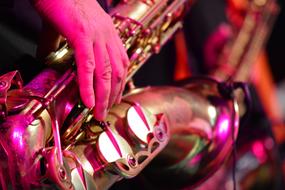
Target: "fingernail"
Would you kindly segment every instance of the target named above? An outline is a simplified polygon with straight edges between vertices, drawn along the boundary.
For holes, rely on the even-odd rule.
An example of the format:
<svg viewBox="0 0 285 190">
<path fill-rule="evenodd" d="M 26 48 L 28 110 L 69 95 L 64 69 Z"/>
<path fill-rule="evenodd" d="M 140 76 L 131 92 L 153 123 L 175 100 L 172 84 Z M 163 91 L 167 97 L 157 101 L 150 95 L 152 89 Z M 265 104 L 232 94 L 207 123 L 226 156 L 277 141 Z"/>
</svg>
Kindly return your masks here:
<svg viewBox="0 0 285 190">
<path fill-rule="evenodd" d="M 95 101 L 94 100 L 90 100 L 86 105 L 87 107 L 91 109 L 92 108 L 95 106 Z"/>
<path fill-rule="evenodd" d="M 106 119 L 108 112 L 108 110 L 104 110 L 102 116 L 104 121 Z"/>
<path fill-rule="evenodd" d="M 108 112 L 107 110 L 102 111 L 98 111 L 94 110 L 93 113 L 95 119 L 99 121 L 104 121 L 106 119 Z"/>
</svg>

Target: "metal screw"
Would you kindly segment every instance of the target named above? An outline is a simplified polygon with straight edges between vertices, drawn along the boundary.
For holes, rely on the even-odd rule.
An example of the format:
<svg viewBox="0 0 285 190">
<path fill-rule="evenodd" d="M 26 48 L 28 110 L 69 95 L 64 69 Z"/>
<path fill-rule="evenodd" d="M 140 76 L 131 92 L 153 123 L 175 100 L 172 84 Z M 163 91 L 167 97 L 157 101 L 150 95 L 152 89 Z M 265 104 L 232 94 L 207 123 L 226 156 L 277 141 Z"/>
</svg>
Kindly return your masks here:
<svg viewBox="0 0 285 190">
<path fill-rule="evenodd" d="M 136 167 L 136 161 L 135 157 L 131 156 L 133 155 L 129 155 L 127 156 L 128 164 L 132 167 Z"/>
<path fill-rule="evenodd" d="M 98 125 L 103 129 L 105 129 L 105 128 L 110 126 L 112 124 L 108 121 L 97 121 L 96 119 L 95 123 Z"/>
<path fill-rule="evenodd" d="M 144 35 L 149 35 L 151 33 L 150 29 L 145 29 L 143 32 Z"/>
<path fill-rule="evenodd" d="M 0 81 L 0 88 L 5 88 L 6 86 L 6 82 L 4 81 Z"/>
<path fill-rule="evenodd" d="M 154 134 L 155 132 L 155 137 L 161 142 L 163 142 L 165 139 L 165 132 L 162 128 L 158 127 L 157 129 L 156 127 Z"/>
<path fill-rule="evenodd" d="M 66 173 L 64 168 L 60 167 L 59 170 L 59 175 L 61 179 L 66 179 Z"/>
<path fill-rule="evenodd" d="M 153 47 L 154 54 L 155 53 L 159 53 L 159 52 L 161 48 L 159 44 L 155 44 Z"/>
<path fill-rule="evenodd" d="M 0 121 L 6 117 L 6 116 L 5 112 L 1 111 L 0 112 Z"/>
</svg>

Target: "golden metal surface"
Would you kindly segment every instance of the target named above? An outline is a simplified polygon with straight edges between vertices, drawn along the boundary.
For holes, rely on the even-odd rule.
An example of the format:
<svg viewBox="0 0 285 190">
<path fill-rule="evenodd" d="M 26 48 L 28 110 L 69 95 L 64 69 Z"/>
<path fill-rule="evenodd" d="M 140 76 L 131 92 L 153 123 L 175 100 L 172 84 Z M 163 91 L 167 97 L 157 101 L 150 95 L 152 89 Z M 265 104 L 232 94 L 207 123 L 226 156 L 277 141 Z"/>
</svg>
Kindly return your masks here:
<svg viewBox="0 0 285 190">
<path fill-rule="evenodd" d="M 28 189 L 44 187 L 66 189 L 107 189 L 114 183 L 119 180 L 136 176 L 156 157 L 159 161 L 155 162 L 147 173 L 148 177 L 155 176 L 158 183 L 162 179 L 168 179 L 179 170 L 180 177 L 177 181 L 177 187 L 196 184 L 211 171 L 215 171 L 229 154 L 232 142 L 231 133 L 237 134 L 238 125 L 237 110 L 234 100 L 223 97 L 218 89 L 219 82 L 204 79 L 194 81 L 183 87 L 165 87 L 134 89 L 124 96 L 122 103 L 112 108 L 109 113 L 106 122 L 95 121 L 92 117 L 91 110 L 85 108 L 81 103 L 76 80 L 76 72 L 73 63 L 73 51 L 65 44 L 60 50 L 51 54 L 48 58 L 47 63 L 50 67 L 40 73 L 28 84 L 21 89 L 29 94 L 29 101 L 24 108 L 19 110 L 15 113 L 10 112 L 1 124 L 0 137 L 0 153 L 2 160 L 1 171 L 9 170 L 9 175 L 5 176 L 1 183 L 2 187 L 10 186 L 15 189 Z M 128 74 L 128 81 L 137 70 L 151 55 L 158 52 L 160 48 L 182 25 L 180 21 L 182 16 L 192 2 L 188 0 L 171 0 L 135 1 L 121 2 L 111 13 L 115 24 L 128 51 L 131 63 Z M 164 183 L 170 187 L 172 183 Z"/>
</svg>

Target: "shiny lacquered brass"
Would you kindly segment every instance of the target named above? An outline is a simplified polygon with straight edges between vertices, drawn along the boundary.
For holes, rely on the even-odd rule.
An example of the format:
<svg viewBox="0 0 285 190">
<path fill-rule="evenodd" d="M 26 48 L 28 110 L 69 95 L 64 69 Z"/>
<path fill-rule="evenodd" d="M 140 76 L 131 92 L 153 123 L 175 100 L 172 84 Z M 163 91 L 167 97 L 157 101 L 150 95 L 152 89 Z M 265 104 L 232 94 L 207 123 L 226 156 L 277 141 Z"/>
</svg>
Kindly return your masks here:
<svg viewBox="0 0 285 190">
<path fill-rule="evenodd" d="M 165 96 L 156 98 L 162 100 L 160 105 L 152 106 L 151 110 L 157 111 L 163 109 L 170 118 L 170 138 L 167 147 L 157 156 L 144 173 L 147 179 L 159 189 L 191 189 L 200 184 L 215 172 L 226 160 L 232 152 L 233 144 L 237 136 L 239 124 L 239 108 L 235 99 L 228 99 L 220 87 L 221 84 L 214 80 L 206 78 L 193 79 L 181 89 L 160 89 L 156 96 Z M 142 101 L 150 102 L 146 97 Z"/>
<path fill-rule="evenodd" d="M 230 78 L 234 80 L 243 81 L 249 81 L 251 74 L 251 68 L 252 68 L 256 58 L 266 43 L 272 29 L 272 27 L 279 12 L 279 7 L 276 0 L 254 0 L 248 2 L 247 9 L 243 11 L 245 11 L 244 19 L 242 24 L 240 27 L 234 26 L 231 27 L 233 34 L 232 39 L 227 43 L 222 54 L 220 55 L 219 62 L 219 67 L 214 70 L 212 76 L 221 80 L 226 80 Z"/>
<path fill-rule="evenodd" d="M 67 149 L 74 154 L 79 155 L 79 159 L 85 172 L 92 176 L 102 176 L 94 179 L 97 188 L 110 187 L 114 182 L 122 177 L 127 178 L 135 176 L 142 171 L 145 166 L 149 165 L 147 169 L 143 172 L 146 178 L 159 188 L 168 189 L 179 189 L 187 187 L 193 187 L 200 183 L 217 170 L 229 156 L 232 150 L 233 144 L 237 136 L 239 124 L 238 108 L 236 100 L 228 97 L 220 87 L 223 84 L 211 79 L 194 79 L 183 87 L 151 87 L 140 89 L 136 89 L 123 97 L 122 103 L 112 108 L 107 117 L 109 123 L 104 126 L 105 130 L 98 126 L 99 124 L 91 120 L 86 122 L 83 126 L 82 132 L 78 134 L 77 141 L 78 145 L 72 145 Z M 107 168 L 100 168 L 105 164 Z M 150 165 L 149 161 L 155 158 Z"/>
<path fill-rule="evenodd" d="M 47 60 L 47 65 L 52 66 L 44 70 L 26 85 L 22 87 L 17 72 L 9 73 L 0 78 L 0 110 L 1 116 L 0 129 L 0 180 L 2 189 L 107 189 L 119 180 L 136 176 L 156 157 L 159 161 L 153 164 L 147 175 L 159 179 L 156 173 L 162 170 L 167 180 L 178 168 L 182 175 L 178 182 L 179 188 L 189 184 L 187 180 L 192 179 L 191 185 L 200 181 L 202 175 L 206 178 L 205 171 L 214 172 L 228 155 L 232 142 L 237 134 L 238 122 L 237 114 L 238 110 L 233 96 L 224 95 L 219 87 L 220 83 L 210 80 L 197 80 L 184 87 L 164 87 L 135 89 L 124 96 L 122 102 L 111 109 L 105 122 L 94 121 L 90 110 L 81 103 L 76 80 L 76 70 L 73 64 L 73 53 L 66 43 L 62 48 L 50 55 Z M 115 24 L 126 47 L 131 61 L 128 76 L 128 81 L 150 55 L 158 52 L 160 47 L 168 40 L 181 25 L 181 18 L 192 1 L 186 0 L 143 1 L 128 1 L 120 3 L 111 13 Z M 12 84 L 16 84 L 16 88 L 11 89 Z"/>
<path fill-rule="evenodd" d="M 181 20 L 186 12 L 193 3 L 193 0 L 153 0 L 149 1 L 141 0 L 128 0 L 118 4 L 115 8 L 110 11 L 112 18 L 126 49 L 127 49 L 130 60 L 130 65 L 127 80 L 129 80 L 151 55 L 159 52 L 160 48 L 173 36 L 176 31 L 182 28 L 182 24 Z M 73 53 L 72 49 L 65 43 L 61 49 L 53 53 L 48 57 L 47 62 L 48 65 L 61 65 L 61 67 L 65 64 L 71 62 Z"/>
</svg>

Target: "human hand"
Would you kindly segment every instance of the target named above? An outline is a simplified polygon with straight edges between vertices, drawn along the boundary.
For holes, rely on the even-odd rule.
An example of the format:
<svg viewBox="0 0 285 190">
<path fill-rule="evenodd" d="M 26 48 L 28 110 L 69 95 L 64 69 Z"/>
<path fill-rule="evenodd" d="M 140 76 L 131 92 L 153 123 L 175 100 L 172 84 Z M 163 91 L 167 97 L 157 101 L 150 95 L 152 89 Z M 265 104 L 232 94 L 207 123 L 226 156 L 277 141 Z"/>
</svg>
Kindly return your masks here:
<svg viewBox="0 0 285 190">
<path fill-rule="evenodd" d="M 99 120 L 102 120 L 106 117 L 107 111 L 114 103 L 119 103 L 121 98 L 125 83 L 129 61 L 128 57 L 120 39 L 115 29 L 111 18 L 100 6 L 96 0 L 35 0 L 35 7 L 43 17 L 45 19 L 61 34 L 66 38 L 69 44 L 74 50 L 77 69 L 79 88 L 82 101 L 89 108 L 94 108 L 94 117 Z"/>
</svg>

